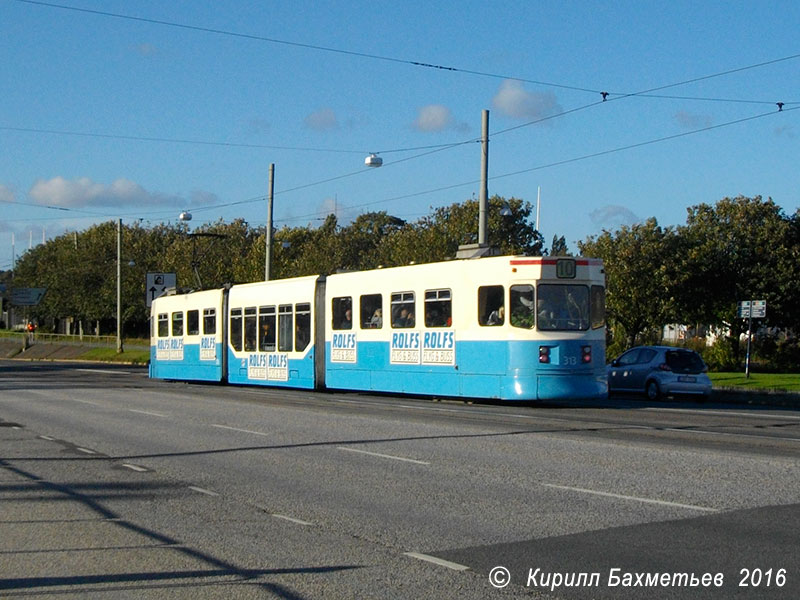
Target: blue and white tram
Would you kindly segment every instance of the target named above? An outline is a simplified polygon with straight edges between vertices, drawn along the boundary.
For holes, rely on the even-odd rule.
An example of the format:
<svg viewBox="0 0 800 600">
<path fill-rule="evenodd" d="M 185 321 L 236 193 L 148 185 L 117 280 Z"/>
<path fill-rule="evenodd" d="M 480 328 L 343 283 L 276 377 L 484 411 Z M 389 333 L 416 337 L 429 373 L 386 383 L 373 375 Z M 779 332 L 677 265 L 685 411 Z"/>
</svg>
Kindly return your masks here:
<svg viewBox="0 0 800 600">
<path fill-rule="evenodd" d="M 226 289 L 216 289 L 187 294 L 163 296 L 153 301 L 151 312 L 151 343 L 150 376 L 154 378 L 209 381 L 223 381 L 225 372 L 224 335 Z"/>
<path fill-rule="evenodd" d="M 605 354 L 604 273 L 601 261 L 587 258 L 523 257 L 504 256 L 390 268 L 238 285 L 221 294 L 225 347 L 219 380 L 239 384 L 254 384 L 509 400 L 535 400 L 606 397 Z M 180 369 L 181 357 L 158 350 L 169 345 L 158 335 L 163 329 L 154 328 L 151 376 L 172 379 L 193 379 L 193 356 L 186 352 L 186 368 Z M 177 295 L 155 299 L 152 312 L 155 324 L 178 310 Z M 204 311 L 194 299 L 202 300 L 201 292 L 182 296 L 187 310 Z"/>
</svg>

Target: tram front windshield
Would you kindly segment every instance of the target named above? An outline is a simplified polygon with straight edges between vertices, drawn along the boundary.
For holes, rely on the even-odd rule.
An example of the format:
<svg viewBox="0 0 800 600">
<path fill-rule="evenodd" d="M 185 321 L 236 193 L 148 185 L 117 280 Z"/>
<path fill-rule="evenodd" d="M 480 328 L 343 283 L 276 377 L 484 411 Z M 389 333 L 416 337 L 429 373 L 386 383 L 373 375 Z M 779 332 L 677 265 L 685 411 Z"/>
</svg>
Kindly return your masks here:
<svg viewBox="0 0 800 600">
<path fill-rule="evenodd" d="M 536 321 L 538 330 L 579 331 L 589 330 L 590 321 L 590 302 L 589 287 L 584 285 L 541 284 L 537 288 Z"/>
</svg>

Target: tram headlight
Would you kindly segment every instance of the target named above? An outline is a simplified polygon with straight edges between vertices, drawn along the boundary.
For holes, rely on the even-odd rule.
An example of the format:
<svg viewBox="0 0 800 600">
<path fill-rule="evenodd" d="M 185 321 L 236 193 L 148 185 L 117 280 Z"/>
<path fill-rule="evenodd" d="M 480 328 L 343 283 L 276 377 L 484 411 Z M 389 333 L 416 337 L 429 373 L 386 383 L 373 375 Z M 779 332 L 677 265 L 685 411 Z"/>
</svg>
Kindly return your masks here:
<svg viewBox="0 0 800 600">
<path fill-rule="evenodd" d="M 591 363 L 592 359 L 592 346 L 582 346 L 582 362 L 585 364 Z"/>
<path fill-rule="evenodd" d="M 539 362 L 545 364 L 550 364 L 550 348 L 546 346 L 539 346 Z"/>
</svg>

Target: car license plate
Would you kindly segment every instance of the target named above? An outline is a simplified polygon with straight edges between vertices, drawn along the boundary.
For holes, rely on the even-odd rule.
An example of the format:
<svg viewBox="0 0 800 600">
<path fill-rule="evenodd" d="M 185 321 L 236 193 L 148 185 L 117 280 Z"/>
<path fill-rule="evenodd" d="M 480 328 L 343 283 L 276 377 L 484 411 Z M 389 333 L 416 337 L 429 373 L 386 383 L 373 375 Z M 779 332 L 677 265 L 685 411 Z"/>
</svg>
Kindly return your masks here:
<svg viewBox="0 0 800 600">
<path fill-rule="evenodd" d="M 679 376 L 678 379 L 679 382 L 690 383 L 695 383 L 696 381 L 696 377 L 688 376 Z"/>
</svg>

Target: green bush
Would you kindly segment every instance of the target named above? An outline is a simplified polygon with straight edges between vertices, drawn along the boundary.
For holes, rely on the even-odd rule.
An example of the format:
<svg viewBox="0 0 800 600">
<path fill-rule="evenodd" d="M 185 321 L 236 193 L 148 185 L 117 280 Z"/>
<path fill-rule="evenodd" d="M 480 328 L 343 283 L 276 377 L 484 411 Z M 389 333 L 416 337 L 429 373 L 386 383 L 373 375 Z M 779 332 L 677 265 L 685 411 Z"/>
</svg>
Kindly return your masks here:
<svg viewBox="0 0 800 600">
<path fill-rule="evenodd" d="M 710 371 L 736 371 L 739 367 L 735 352 L 734 339 L 727 337 L 720 337 L 713 345 L 702 350 L 702 356 Z"/>
</svg>

